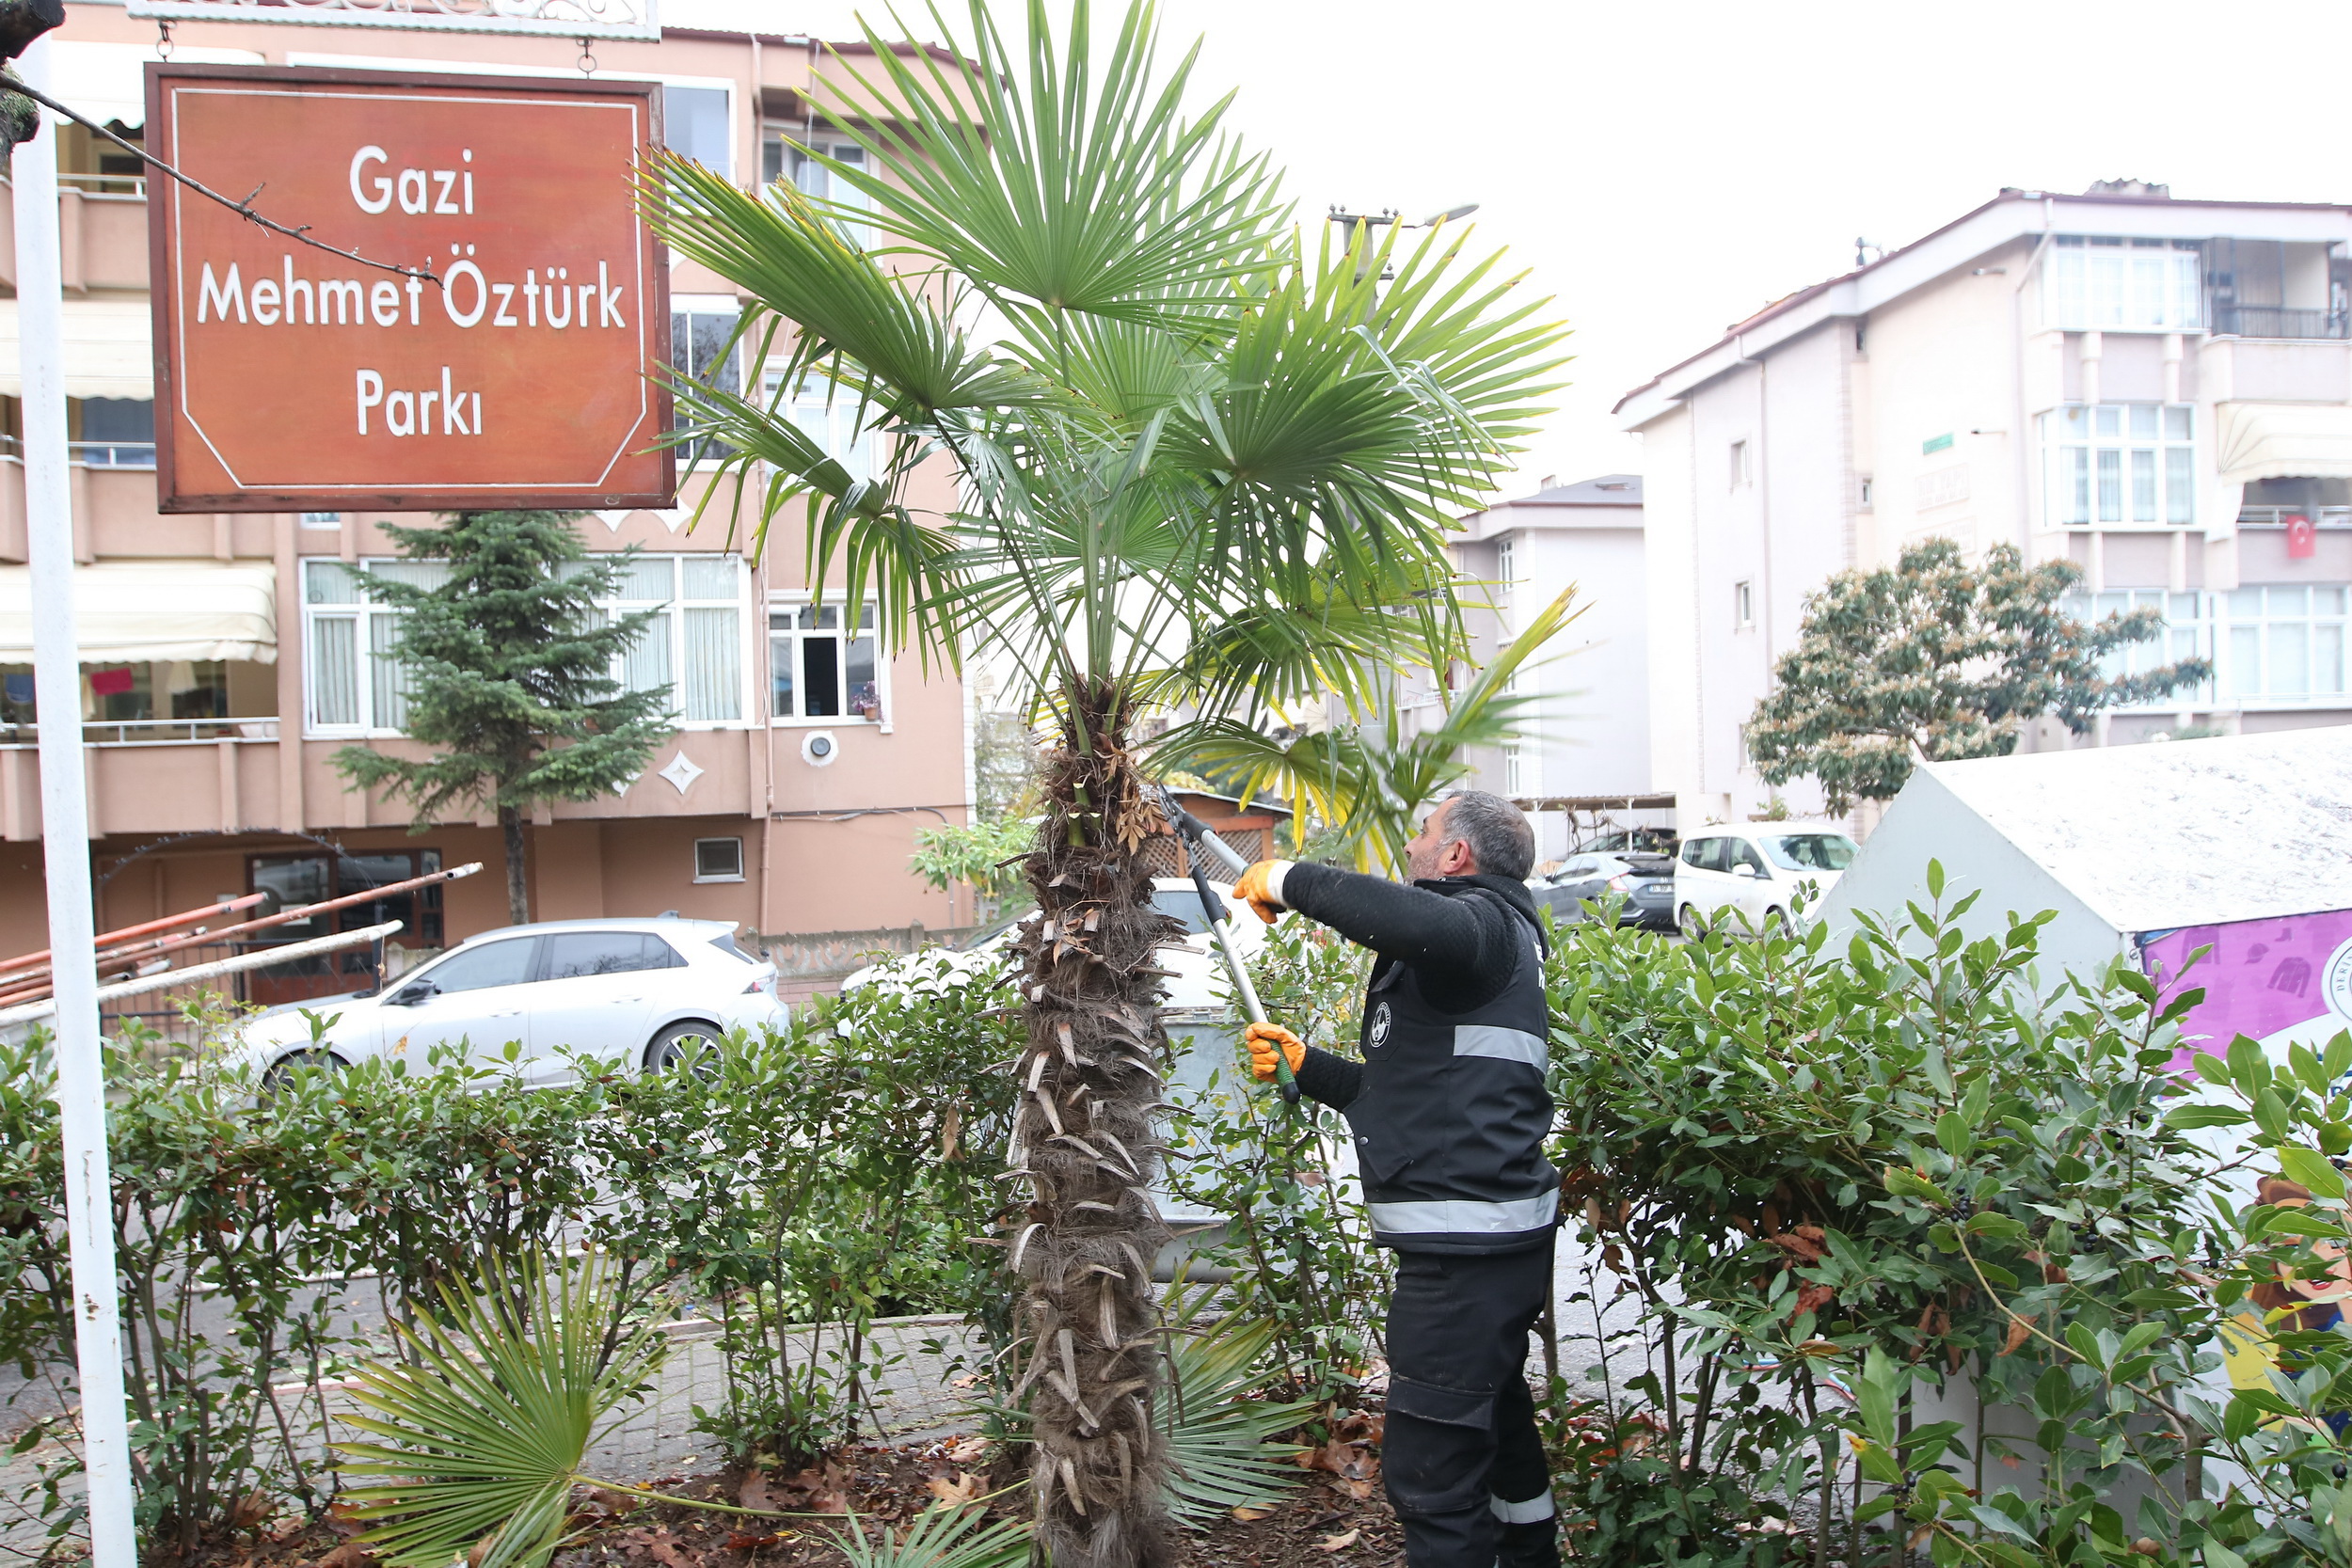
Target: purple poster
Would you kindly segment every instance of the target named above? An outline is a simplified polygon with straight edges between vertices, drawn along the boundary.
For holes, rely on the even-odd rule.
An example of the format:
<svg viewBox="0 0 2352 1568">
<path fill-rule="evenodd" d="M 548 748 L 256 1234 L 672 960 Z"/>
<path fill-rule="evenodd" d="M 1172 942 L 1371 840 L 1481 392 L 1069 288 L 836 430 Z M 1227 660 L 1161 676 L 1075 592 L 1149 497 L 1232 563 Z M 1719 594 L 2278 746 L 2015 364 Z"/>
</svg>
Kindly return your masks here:
<svg viewBox="0 0 2352 1568">
<path fill-rule="evenodd" d="M 2143 967 L 2168 995 L 2179 987 L 2204 989 L 2205 997 L 2182 1022 L 2185 1049 L 2175 1057 L 2175 1067 L 2185 1069 L 2194 1051 L 2220 1053 L 2241 1033 L 2262 1043 L 2272 1057 L 2281 1056 L 2290 1042 L 2317 1047 L 2338 1032 L 2352 1028 L 2352 911 L 2330 911 L 2183 928 L 2148 937 L 2140 947 Z M 2190 968 L 2187 960 L 2201 948 L 2211 949 Z"/>
</svg>

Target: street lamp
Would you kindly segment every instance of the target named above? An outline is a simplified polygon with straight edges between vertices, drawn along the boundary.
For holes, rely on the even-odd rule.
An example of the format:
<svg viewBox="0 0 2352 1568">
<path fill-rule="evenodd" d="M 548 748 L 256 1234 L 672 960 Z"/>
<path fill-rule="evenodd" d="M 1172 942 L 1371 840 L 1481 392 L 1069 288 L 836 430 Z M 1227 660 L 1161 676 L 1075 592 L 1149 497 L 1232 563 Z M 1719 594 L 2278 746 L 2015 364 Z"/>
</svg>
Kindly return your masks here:
<svg viewBox="0 0 2352 1568">
<path fill-rule="evenodd" d="M 1404 222 L 1396 209 L 1382 209 L 1378 214 L 1355 214 L 1335 203 L 1327 210 L 1327 222 L 1345 225 L 1351 230 L 1359 224 L 1367 228 L 1393 225 L 1401 229 L 1424 229 L 1465 218 L 1480 210 L 1480 203 L 1470 202 L 1456 205 L 1416 223 Z M 1393 277 L 1392 269 L 1384 271 L 1376 281 L 1390 281 Z M 1357 276 L 1361 278 L 1361 265 Z"/>
</svg>

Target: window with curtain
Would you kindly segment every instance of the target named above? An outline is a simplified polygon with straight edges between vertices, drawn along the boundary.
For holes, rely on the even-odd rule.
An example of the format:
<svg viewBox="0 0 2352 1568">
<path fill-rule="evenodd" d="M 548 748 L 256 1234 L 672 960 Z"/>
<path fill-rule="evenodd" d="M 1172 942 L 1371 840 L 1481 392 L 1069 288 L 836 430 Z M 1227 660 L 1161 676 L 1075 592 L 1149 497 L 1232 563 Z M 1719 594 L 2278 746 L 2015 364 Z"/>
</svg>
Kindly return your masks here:
<svg viewBox="0 0 2352 1568">
<path fill-rule="evenodd" d="M 2201 245 L 2194 241 L 2057 235 L 2046 260 L 2042 292 L 2046 325 L 2075 330 L 2199 330 L 2203 326 Z"/>
<path fill-rule="evenodd" d="M 688 725 L 738 723 L 746 717 L 742 626 L 745 575 L 739 556 L 731 555 L 638 555 L 627 561 L 615 594 L 596 609 L 602 619 L 642 610 L 657 612 L 639 638 L 616 661 L 612 677 L 629 690 L 669 690 L 671 709 Z M 374 602 L 338 561 L 307 560 L 303 567 L 308 727 L 312 733 L 397 735 L 405 729 L 410 687 L 407 673 L 395 655 L 399 612 L 389 605 Z M 370 561 L 358 563 L 363 574 L 435 586 L 446 578 L 447 566 L 430 562 Z"/>
<path fill-rule="evenodd" d="M 2118 525 L 2192 525 L 2196 517 L 2196 476 L 2193 406 L 2186 404 L 2064 404 L 2039 417 L 2046 474 L 2047 520 L 2058 526 Z"/>
<path fill-rule="evenodd" d="M 681 373 L 722 391 L 739 395 L 744 390 L 741 343 L 736 337 L 739 316 L 732 310 L 688 307 L 672 311 L 672 364 Z M 683 461 L 691 462 L 723 457 L 732 449 L 715 439 L 704 438 L 684 444 L 679 450 Z"/>
<path fill-rule="evenodd" d="M 2297 585 L 2247 586 L 2213 596 L 2227 634 L 2217 639 L 2216 659 L 2224 700 L 2267 704 L 2338 705 L 2347 697 L 2345 648 L 2348 590 L 2342 586 Z"/>
<path fill-rule="evenodd" d="M 851 182 L 837 176 L 832 167 L 810 154 L 813 150 L 851 168 L 865 169 L 868 160 L 864 147 L 838 135 L 794 126 L 770 125 L 763 134 L 763 182 L 771 185 L 785 182 L 806 196 L 862 213 L 871 211 L 870 198 Z M 854 218 L 837 219 L 845 237 L 863 249 L 872 244 L 869 226 Z"/>
<path fill-rule="evenodd" d="M 2112 614 L 2127 614 L 2151 607 L 2160 611 L 2165 623 L 2155 639 L 2109 651 L 2101 663 L 2099 673 L 2108 679 L 2142 674 L 2186 658 L 2211 656 L 2212 634 L 2205 595 L 2194 592 L 2173 593 L 2157 588 L 2067 594 L 2058 607 L 2065 614 L 2087 624 L 2095 624 Z M 2209 688 L 2184 689 L 2147 706 L 2154 710 L 2176 710 L 2185 704 L 2200 704 L 2212 701 Z"/>
<path fill-rule="evenodd" d="M 786 393 L 782 369 L 770 370 L 762 379 L 766 404 L 784 412 L 786 418 L 856 480 L 878 477 L 875 438 L 864 426 L 877 411 L 862 402 L 858 394 L 818 375 L 803 376 Z"/>
</svg>

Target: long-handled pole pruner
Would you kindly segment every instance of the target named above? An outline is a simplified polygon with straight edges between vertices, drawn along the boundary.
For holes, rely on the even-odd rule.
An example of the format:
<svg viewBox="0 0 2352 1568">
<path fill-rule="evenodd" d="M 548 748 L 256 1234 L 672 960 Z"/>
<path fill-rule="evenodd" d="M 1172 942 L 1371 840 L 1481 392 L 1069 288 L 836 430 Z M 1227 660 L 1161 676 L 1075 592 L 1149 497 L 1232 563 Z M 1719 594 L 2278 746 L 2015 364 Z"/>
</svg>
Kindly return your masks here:
<svg viewBox="0 0 2352 1568">
<path fill-rule="evenodd" d="M 1172 790 L 1160 786 L 1160 800 L 1164 815 L 1184 838 L 1190 851 L 1186 858 L 1208 927 L 1249 1020 L 1259 1024 L 1269 1022 L 1252 983 L 1233 947 L 1224 923 L 1231 912 L 1224 900 L 1217 896 L 1210 882 L 1202 856 L 1213 856 L 1237 879 L 1248 868 L 1247 863 L 1228 845 L 1179 804 Z M 1285 1052 L 1275 1051 L 1277 1079 L 1285 1106 L 1296 1107 L 1301 1095 Z"/>
</svg>

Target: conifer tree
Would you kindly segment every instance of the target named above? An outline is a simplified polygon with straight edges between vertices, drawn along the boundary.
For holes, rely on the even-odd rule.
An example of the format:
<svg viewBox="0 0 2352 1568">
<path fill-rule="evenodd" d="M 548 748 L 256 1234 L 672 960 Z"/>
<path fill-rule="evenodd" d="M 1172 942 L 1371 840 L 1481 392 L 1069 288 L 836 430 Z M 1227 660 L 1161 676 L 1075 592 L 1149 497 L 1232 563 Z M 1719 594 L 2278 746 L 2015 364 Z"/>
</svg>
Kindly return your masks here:
<svg viewBox="0 0 2352 1568">
<path fill-rule="evenodd" d="M 654 749 L 675 728 L 668 689 L 624 691 L 612 667 L 661 612 L 658 608 L 607 619 L 599 603 L 615 595 L 628 555 L 591 558 L 573 529 L 577 515 L 536 510 L 457 513 L 441 528 L 385 527 L 406 561 L 446 562 L 448 576 L 436 586 L 421 586 L 374 574 L 356 574 L 370 598 L 402 610 L 392 649 L 406 685 L 407 736 L 436 749 L 435 756 L 408 760 L 359 746 L 344 747 L 332 760 L 344 778 L 411 802 L 414 832 L 423 831 L 455 808 L 493 804 L 503 834 L 511 920 L 528 921 L 524 818 L 540 802 L 588 800 L 614 789 L 644 769 Z"/>
<path fill-rule="evenodd" d="M 2068 614 L 2059 603 L 2083 576 L 2070 561 L 2026 564 L 2015 546 L 1996 544 L 1973 563 L 1950 539 L 1931 538 L 1907 547 L 1893 569 L 1838 573 L 1807 601 L 1797 645 L 1776 663 L 1773 691 L 1758 704 L 1746 731 L 1748 750 L 1765 782 L 1777 785 L 1807 774 L 1820 781 L 1833 811 L 1843 813 L 1855 798 L 1888 800 L 1899 790 L 1917 761 L 2008 755 L 2025 721 L 2049 713 L 2081 735 L 2100 709 L 2154 700 L 2212 678 L 2212 662 L 2196 657 L 2129 674 L 2105 670 L 2110 653 L 2158 637 L 2164 621 L 2153 606 L 2087 623 Z"/>
</svg>

